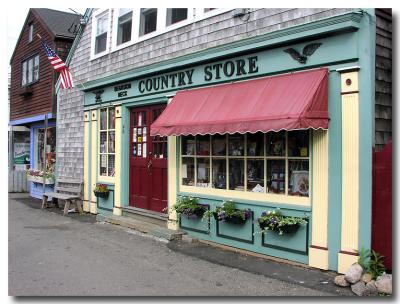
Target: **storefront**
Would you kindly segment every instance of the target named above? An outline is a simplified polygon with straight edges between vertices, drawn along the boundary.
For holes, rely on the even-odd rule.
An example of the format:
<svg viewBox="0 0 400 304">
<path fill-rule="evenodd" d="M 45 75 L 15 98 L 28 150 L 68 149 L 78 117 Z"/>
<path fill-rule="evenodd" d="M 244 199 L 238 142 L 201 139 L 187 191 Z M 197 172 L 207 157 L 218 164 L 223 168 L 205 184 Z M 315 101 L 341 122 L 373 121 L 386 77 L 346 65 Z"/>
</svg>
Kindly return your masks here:
<svg viewBox="0 0 400 304">
<path fill-rule="evenodd" d="M 293 28 L 263 39 L 251 38 L 214 52 L 202 53 L 112 77 L 85 85 L 84 209 L 93 213 L 122 216 L 130 210 L 144 210 L 152 214 L 169 211 L 167 224 L 170 229 L 181 229 L 199 239 L 306 264 L 323 269 L 343 271 L 358 258 L 356 250 L 370 247 L 371 173 L 371 155 L 361 151 L 372 151 L 373 93 L 370 89 L 373 64 L 370 58 L 373 41 L 369 35 L 369 18 L 356 12 Z M 225 201 L 233 201 L 238 210 L 249 210 L 249 218 L 240 225 L 223 221 L 180 218 L 171 209 L 181 195 L 195 197 L 212 212 Z M 281 235 L 275 232 L 259 233 L 258 217 L 277 208 L 285 215 L 301 218 L 305 222 L 297 231 Z M 106 184 L 110 191 L 107 198 L 96 197 L 92 189 L 99 183 Z"/>
</svg>

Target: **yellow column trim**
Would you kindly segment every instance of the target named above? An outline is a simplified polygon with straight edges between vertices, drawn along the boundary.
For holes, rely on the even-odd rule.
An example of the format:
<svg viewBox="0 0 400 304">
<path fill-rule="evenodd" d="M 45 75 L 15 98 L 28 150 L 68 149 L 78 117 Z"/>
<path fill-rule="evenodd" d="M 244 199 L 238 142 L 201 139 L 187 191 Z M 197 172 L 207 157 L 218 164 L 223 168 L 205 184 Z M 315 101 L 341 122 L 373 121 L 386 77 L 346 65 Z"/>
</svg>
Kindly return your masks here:
<svg viewBox="0 0 400 304">
<path fill-rule="evenodd" d="M 177 215 L 175 211 L 171 213 L 171 208 L 175 205 L 177 198 L 177 166 L 176 157 L 177 153 L 176 149 L 177 137 L 175 136 L 169 136 L 168 139 L 168 207 L 169 215 L 168 224 L 168 228 L 174 230 L 178 230 Z"/>
<path fill-rule="evenodd" d="M 114 205 L 113 214 L 118 215 L 122 215 L 122 210 L 120 209 L 121 205 L 121 146 L 122 130 L 121 111 L 121 107 L 119 106 L 115 108 L 116 117 L 115 115 L 115 173 L 114 196 Z"/>
<path fill-rule="evenodd" d="M 328 204 L 328 154 L 329 156 L 328 134 L 328 130 L 313 130 L 313 154 L 312 201 L 312 238 L 309 257 L 309 264 L 310 266 L 322 269 L 328 269 Z"/>
<path fill-rule="evenodd" d="M 83 206 L 83 210 L 86 212 L 90 212 L 90 206 L 89 202 L 90 198 L 89 189 L 89 144 L 90 146 L 89 139 L 90 117 L 90 111 L 85 111 L 84 114 L 84 181 Z"/>
<path fill-rule="evenodd" d="M 342 212 L 341 235 L 341 251 L 338 255 L 338 271 L 344 273 L 352 263 L 356 262 L 358 258 L 356 254 L 358 247 L 359 219 L 359 109 L 358 76 L 358 71 L 354 72 L 346 73 L 341 74 L 342 94 Z"/>
<path fill-rule="evenodd" d="M 97 147 L 98 136 L 97 123 L 98 125 L 97 118 L 97 110 L 92 110 L 91 113 L 91 121 L 92 119 L 91 128 L 91 135 L 92 133 L 91 140 L 91 183 L 93 187 L 95 186 L 97 179 L 97 152 L 98 154 Z M 91 190 L 90 213 L 97 214 L 97 199 L 93 192 Z"/>
</svg>

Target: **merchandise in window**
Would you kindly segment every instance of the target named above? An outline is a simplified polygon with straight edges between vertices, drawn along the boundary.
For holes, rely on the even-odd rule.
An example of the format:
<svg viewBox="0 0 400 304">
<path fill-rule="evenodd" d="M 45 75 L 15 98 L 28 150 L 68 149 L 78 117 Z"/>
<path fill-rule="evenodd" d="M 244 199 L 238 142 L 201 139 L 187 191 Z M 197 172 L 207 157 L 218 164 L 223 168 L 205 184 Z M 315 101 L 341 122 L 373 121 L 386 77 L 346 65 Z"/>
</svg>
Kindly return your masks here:
<svg viewBox="0 0 400 304">
<path fill-rule="evenodd" d="M 105 51 L 106 51 L 107 42 L 108 12 L 106 12 L 100 16 L 96 19 L 97 23 L 97 27 L 95 41 L 95 54 L 101 53 Z"/>
<path fill-rule="evenodd" d="M 46 171 L 53 174 L 56 160 L 56 127 L 50 127 L 47 129 L 46 150 L 46 160 L 45 162 L 43 153 L 44 147 L 44 136 L 45 132 L 44 128 L 37 129 L 36 133 L 35 148 L 34 165 L 34 169 L 42 171 Z"/>
<path fill-rule="evenodd" d="M 182 185 L 202 187 L 259 193 L 266 193 L 309 197 L 309 130 L 300 130 L 298 131 L 286 131 L 249 134 L 207 135 L 189 136 L 181 137 L 182 168 L 181 173 Z M 192 175 L 196 171 L 196 177 Z M 211 166 L 211 177 L 209 176 Z"/>
<path fill-rule="evenodd" d="M 101 176 L 107 176 L 111 177 L 115 176 L 115 108 L 106 108 L 100 110 L 100 115 L 99 138 L 99 170 Z"/>
<path fill-rule="evenodd" d="M 140 21 L 140 26 L 139 35 L 142 36 L 152 32 L 156 31 L 157 25 L 157 8 L 143 8 L 142 10 L 141 8 Z"/>
<path fill-rule="evenodd" d="M 35 82 L 39 80 L 39 55 L 36 55 L 22 62 L 22 85 L 28 85 Z"/>
<path fill-rule="evenodd" d="M 187 19 L 188 17 L 188 9 L 186 8 L 168 8 L 167 11 L 167 20 L 166 25 L 168 26 Z"/>
<path fill-rule="evenodd" d="M 119 45 L 127 42 L 131 40 L 132 28 L 132 11 L 131 9 L 121 8 L 120 10 L 119 8 L 118 26 L 117 41 L 117 45 Z"/>
</svg>

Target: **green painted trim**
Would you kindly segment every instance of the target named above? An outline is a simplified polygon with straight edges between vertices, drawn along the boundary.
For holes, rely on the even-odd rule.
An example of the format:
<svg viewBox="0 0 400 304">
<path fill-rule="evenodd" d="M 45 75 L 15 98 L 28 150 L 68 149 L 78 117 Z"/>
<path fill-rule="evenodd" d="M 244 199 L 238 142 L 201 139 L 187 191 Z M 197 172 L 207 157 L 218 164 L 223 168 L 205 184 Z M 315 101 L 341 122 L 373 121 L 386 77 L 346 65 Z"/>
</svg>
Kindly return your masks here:
<svg viewBox="0 0 400 304">
<path fill-rule="evenodd" d="M 234 198 L 233 200 L 239 204 L 242 204 L 262 207 L 271 208 L 275 208 L 279 207 L 280 209 L 285 210 L 303 211 L 310 212 L 312 207 L 297 205 L 280 203 L 276 203 L 265 201 L 260 202 L 256 201 L 249 200 L 245 200 Z M 188 192 L 184 192 L 178 191 L 177 195 L 186 196 L 193 196 L 201 198 L 219 201 L 222 201 L 227 199 L 219 196 L 211 195 L 200 194 L 202 195 L 195 194 Z M 179 163 L 177 166 L 179 172 Z"/>
<path fill-rule="evenodd" d="M 130 121 L 129 110 L 125 104 L 121 108 L 121 207 L 129 206 L 129 194 L 130 180 L 129 173 L 130 167 L 129 152 L 130 141 L 129 137 Z"/>
<path fill-rule="evenodd" d="M 93 189 L 92 186 L 92 178 L 91 174 L 92 164 L 91 158 L 92 146 L 92 140 L 91 142 L 92 136 L 92 117 L 91 112 L 90 111 L 88 117 L 89 115 L 88 129 L 89 127 L 88 134 L 89 132 L 88 141 L 88 178 L 89 182 L 88 187 L 88 200 L 90 205 L 91 199 L 91 194 Z M 89 209 L 90 211 L 90 207 L 89 205 Z"/>
<path fill-rule="evenodd" d="M 359 58 L 360 63 L 359 84 L 360 97 L 359 122 L 360 135 L 359 150 L 359 236 L 358 249 L 364 248 L 371 249 L 372 217 L 372 173 L 373 151 L 375 135 L 375 46 L 376 24 L 376 15 L 365 12 L 367 18 L 363 18 L 362 23 L 362 29 L 359 33 Z"/>
<path fill-rule="evenodd" d="M 328 151 L 329 155 L 328 172 L 328 248 L 329 252 L 328 257 L 328 261 L 329 269 L 333 270 L 337 270 L 338 266 L 338 253 L 341 249 L 341 234 L 342 212 L 342 155 L 342 115 L 342 99 L 340 94 L 341 90 L 341 81 L 340 74 L 336 72 L 337 73 L 330 73 L 329 80 L 329 90 L 328 97 L 329 101 L 328 106 L 331 119 L 329 123 L 329 130 Z"/>
<path fill-rule="evenodd" d="M 363 15 L 361 12 L 351 12 L 336 16 L 295 26 L 250 38 L 245 39 L 195 52 L 179 57 L 145 66 L 91 81 L 85 82 L 83 90 L 86 91 L 96 88 L 107 86 L 114 83 L 126 81 L 146 75 L 154 74 L 161 70 L 166 72 L 209 61 L 221 59 L 228 56 L 244 54 L 279 45 L 292 43 L 295 41 L 299 41 L 307 37 L 315 37 L 323 35 L 346 31 L 354 31 L 358 30 L 360 21 Z"/>
</svg>

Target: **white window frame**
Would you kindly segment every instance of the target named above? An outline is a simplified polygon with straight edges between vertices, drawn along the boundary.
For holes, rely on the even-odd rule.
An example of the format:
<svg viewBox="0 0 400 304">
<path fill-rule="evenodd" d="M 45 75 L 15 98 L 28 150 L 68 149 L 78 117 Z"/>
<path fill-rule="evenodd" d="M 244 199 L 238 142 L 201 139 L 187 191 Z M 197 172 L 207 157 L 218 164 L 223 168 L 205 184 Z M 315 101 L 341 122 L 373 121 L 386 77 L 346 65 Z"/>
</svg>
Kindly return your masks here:
<svg viewBox="0 0 400 304">
<path fill-rule="evenodd" d="M 116 133 L 116 126 L 114 121 L 114 129 L 110 129 L 109 122 L 109 113 L 110 109 L 114 109 L 114 116 L 115 114 L 116 108 L 113 106 L 99 109 L 98 112 L 99 121 L 98 128 L 98 135 L 97 133 L 98 141 L 98 148 L 97 152 L 98 158 L 97 170 L 98 174 L 97 178 L 99 182 L 114 182 L 115 178 L 115 174 L 116 164 L 115 162 L 116 158 L 116 145 L 115 141 Z M 110 176 L 108 170 L 108 159 L 109 155 L 114 155 L 114 176 Z M 102 155 L 105 155 L 107 160 L 106 171 L 107 175 L 101 175 L 100 173 L 101 163 L 101 159 Z M 100 140 L 102 132 L 106 133 L 106 152 L 101 152 Z M 108 152 L 109 146 L 109 133 L 114 131 L 114 152 Z M 101 129 L 101 111 L 106 109 L 106 129 Z"/>
<path fill-rule="evenodd" d="M 36 54 L 22 61 L 21 68 L 21 85 L 22 87 L 31 85 L 39 81 L 40 77 L 40 58 L 39 54 Z M 37 66 L 37 79 L 35 79 L 35 67 Z M 29 69 L 29 62 L 32 61 L 32 69 Z M 32 76 L 32 81 L 29 81 L 29 77 L 30 73 Z M 26 69 L 24 74 L 24 72 L 24 64 L 26 64 Z M 36 66 L 35 64 L 35 60 L 37 57 L 37 64 Z M 24 75 L 25 77 L 25 83 L 24 80 Z"/>
<path fill-rule="evenodd" d="M 137 9 L 132 9 L 132 23 L 131 36 L 131 40 L 126 42 L 119 45 L 117 45 L 118 31 L 118 24 L 119 12 L 121 8 L 115 8 L 113 11 L 113 18 L 112 39 L 112 51 L 115 51 L 126 47 L 133 44 L 132 43 L 135 35 L 134 31 L 135 27 L 134 23 L 135 23 L 134 17 L 135 19 L 134 12 Z"/>
<path fill-rule="evenodd" d="M 205 8 L 195 8 L 195 22 L 205 19 L 210 18 L 223 13 L 234 10 L 234 8 L 217 8 L 213 10 L 207 12 L 203 12 Z"/>
<path fill-rule="evenodd" d="M 90 60 L 96 59 L 105 55 L 109 53 L 110 51 L 109 44 L 109 40 L 111 32 L 111 8 L 108 8 L 104 9 L 100 9 L 94 12 L 92 16 L 92 27 L 91 48 L 91 53 Z M 101 15 L 105 15 L 103 14 L 108 13 L 107 35 L 106 43 L 106 47 L 105 51 L 95 54 L 95 44 L 96 40 L 97 24 L 97 20 L 100 16 Z"/>
</svg>

